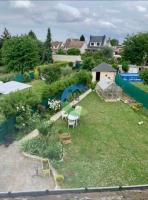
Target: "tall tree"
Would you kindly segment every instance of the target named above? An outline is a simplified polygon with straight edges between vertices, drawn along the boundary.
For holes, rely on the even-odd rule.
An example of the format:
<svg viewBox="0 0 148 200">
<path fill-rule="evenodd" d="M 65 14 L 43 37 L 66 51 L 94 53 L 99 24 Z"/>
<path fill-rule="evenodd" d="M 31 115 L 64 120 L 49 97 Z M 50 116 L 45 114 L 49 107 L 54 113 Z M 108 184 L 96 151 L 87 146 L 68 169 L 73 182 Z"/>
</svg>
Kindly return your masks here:
<svg viewBox="0 0 148 200">
<path fill-rule="evenodd" d="M 52 62 L 52 57 L 51 42 L 51 33 L 50 28 L 48 28 L 46 41 L 45 41 L 44 45 L 43 60 L 42 62 L 44 63 L 48 63 L 47 64 Z"/>
<path fill-rule="evenodd" d="M 23 72 L 26 70 L 34 68 L 38 63 L 39 65 L 39 53 L 37 41 L 28 36 L 24 35 L 26 36 L 20 36 L 12 37 L 8 40 L 5 41 L 2 48 L 2 54 L 3 60 L 5 65 L 8 66 L 8 69 L 14 71 L 19 71 Z"/>
<path fill-rule="evenodd" d="M 85 39 L 84 35 L 81 35 L 80 37 L 80 41 L 85 41 Z"/>
<path fill-rule="evenodd" d="M 8 30 L 6 29 L 8 28 L 5 28 L 2 35 L 1 34 L 0 41 L 0 50 L 2 48 L 3 44 L 6 39 L 10 39 L 11 37 L 11 36 Z"/>
<path fill-rule="evenodd" d="M 129 36 L 128 35 L 124 42 L 123 51 L 122 55 L 124 60 L 128 61 L 133 64 L 142 65 L 147 65 L 148 63 L 148 33 L 140 33 L 135 35 Z"/>
<path fill-rule="evenodd" d="M 34 39 L 38 40 L 37 39 L 36 35 L 31 29 L 28 34 L 28 36 L 29 36 L 33 39 Z"/>
<path fill-rule="evenodd" d="M 112 46 L 116 46 L 119 45 L 119 41 L 116 39 L 111 39 L 110 42 Z"/>
</svg>

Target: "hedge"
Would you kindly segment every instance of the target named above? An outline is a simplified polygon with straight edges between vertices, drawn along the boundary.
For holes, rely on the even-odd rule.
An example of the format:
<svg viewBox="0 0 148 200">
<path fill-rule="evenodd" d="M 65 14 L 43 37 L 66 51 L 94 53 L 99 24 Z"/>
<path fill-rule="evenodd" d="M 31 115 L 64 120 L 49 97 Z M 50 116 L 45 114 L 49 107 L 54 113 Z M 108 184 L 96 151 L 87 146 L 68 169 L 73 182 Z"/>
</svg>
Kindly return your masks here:
<svg viewBox="0 0 148 200">
<path fill-rule="evenodd" d="M 17 107 L 23 105 L 28 105 L 32 107 L 34 107 L 41 103 L 43 100 L 56 95 L 63 91 L 64 89 L 72 84 L 79 83 L 83 83 L 87 85 L 89 85 L 91 81 L 91 74 L 88 72 L 84 70 L 77 72 L 61 80 L 59 80 L 49 85 L 46 85 L 42 87 L 41 91 L 38 91 L 38 87 L 37 89 L 33 89 L 31 88 L 28 90 L 22 91 L 18 91 L 5 96 L 4 95 L 0 102 L 0 109 L 2 114 L 7 118 L 8 118 L 16 114 L 17 112 Z"/>
</svg>

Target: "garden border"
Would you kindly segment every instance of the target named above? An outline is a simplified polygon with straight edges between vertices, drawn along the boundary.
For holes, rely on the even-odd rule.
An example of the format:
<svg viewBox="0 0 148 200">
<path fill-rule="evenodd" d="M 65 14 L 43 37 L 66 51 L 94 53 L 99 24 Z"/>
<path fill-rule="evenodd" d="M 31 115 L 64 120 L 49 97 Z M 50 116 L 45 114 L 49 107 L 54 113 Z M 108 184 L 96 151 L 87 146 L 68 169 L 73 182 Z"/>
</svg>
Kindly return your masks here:
<svg viewBox="0 0 148 200">
<path fill-rule="evenodd" d="M 54 195 L 67 194 L 71 193 L 75 194 L 84 193 L 103 192 L 109 192 L 133 190 L 144 190 L 148 189 L 148 184 L 144 185 L 140 185 L 122 186 L 107 187 L 103 187 L 85 188 L 81 188 L 65 189 L 47 190 L 38 191 L 34 191 L 18 192 L 0 192 L 0 198 L 5 198 L 12 197 L 12 198 L 16 197 L 29 196 L 33 197 L 37 196 Z"/>
</svg>

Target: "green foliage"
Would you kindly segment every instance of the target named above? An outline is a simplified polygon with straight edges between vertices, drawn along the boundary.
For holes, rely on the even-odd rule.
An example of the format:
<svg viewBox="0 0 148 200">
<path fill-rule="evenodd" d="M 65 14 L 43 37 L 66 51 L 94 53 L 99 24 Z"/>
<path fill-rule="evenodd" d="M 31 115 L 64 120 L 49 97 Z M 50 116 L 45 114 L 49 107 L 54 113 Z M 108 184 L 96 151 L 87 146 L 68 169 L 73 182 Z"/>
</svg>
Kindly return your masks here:
<svg viewBox="0 0 148 200">
<path fill-rule="evenodd" d="M 63 149 L 62 145 L 56 138 L 52 137 L 46 138 L 48 137 L 42 136 L 41 137 L 26 141 L 23 143 L 22 144 L 22 150 L 25 152 L 35 155 L 39 156 L 53 160 L 60 160 L 62 157 L 63 153 Z"/>
<path fill-rule="evenodd" d="M 65 53 L 64 49 L 59 49 L 57 53 L 57 54 L 62 55 L 66 55 L 66 51 Z"/>
<path fill-rule="evenodd" d="M 6 82 L 10 81 L 15 80 L 16 74 L 17 73 L 10 72 L 12 73 L 8 73 L 0 75 L 0 81 L 5 82 Z"/>
<path fill-rule="evenodd" d="M 52 63 L 52 58 L 51 43 L 51 35 L 50 28 L 48 28 L 46 41 L 45 41 L 44 45 L 44 49 L 42 63 L 43 63 L 47 64 Z"/>
<path fill-rule="evenodd" d="M 80 41 L 85 41 L 85 39 L 84 35 L 81 35 L 80 37 Z"/>
<path fill-rule="evenodd" d="M 119 67 L 117 63 L 113 63 L 112 66 L 114 69 L 119 69 Z"/>
<path fill-rule="evenodd" d="M 79 49 L 75 48 L 71 48 L 67 50 L 67 54 L 70 55 L 80 55 L 81 54 Z"/>
<path fill-rule="evenodd" d="M 113 49 L 109 47 L 105 47 L 101 49 L 101 52 L 103 56 L 104 57 L 108 59 L 112 58 L 113 56 Z"/>
<path fill-rule="evenodd" d="M 40 73 L 38 68 L 35 68 L 34 73 L 34 79 L 37 80 L 39 79 Z"/>
<path fill-rule="evenodd" d="M 148 84 L 148 70 L 144 70 L 140 72 L 140 76 L 142 80 L 143 80 L 145 84 Z"/>
<path fill-rule="evenodd" d="M 17 108 L 16 123 L 16 128 L 20 131 L 25 132 L 32 131 L 40 122 L 40 118 L 38 114 L 37 113 L 33 113 L 32 109 L 28 106 L 27 105 L 25 106 L 21 105 L 23 106 L 18 106 Z"/>
<path fill-rule="evenodd" d="M 116 46 L 119 45 L 119 41 L 116 39 L 111 39 L 110 42 L 112 46 Z"/>
<path fill-rule="evenodd" d="M 45 79 L 47 83 L 51 83 L 58 80 L 61 76 L 61 70 L 59 66 L 49 65 L 50 66 L 43 67 L 41 71 L 42 75 Z"/>
<path fill-rule="evenodd" d="M 125 60 L 131 62 L 133 64 L 141 65 L 145 65 L 148 64 L 148 33 L 140 33 L 135 35 L 129 36 L 128 35 L 124 42 L 123 51 L 122 55 L 124 59 Z"/>
<path fill-rule="evenodd" d="M 91 57 L 86 57 L 83 61 L 82 68 L 88 70 L 90 70 L 94 68 L 95 66 L 95 62 L 93 58 Z"/>
<path fill-rule="evenodd" d="M 72 72 L 72 68 L 68 66 L 66 67 L 62 67 L 61 70 L 62 76 L 66 76 L 71 74 Z"/>
<path fill-rule="evenodd" d="M 86 53 L 82 55 L 83 64 L 82 67 L 82 68 L 90 70 L 94 67 L 103 62 L 111 64 L 114 63 L 113 55 L 113 51 L 112 48 L 106 47 L 102 48 L 101 50 L 94 52 L 86 52 Z M 85 67 L 83 67 L 84 66 L 85 64 Z"/>
<path fill-rule="evenodd" d="M 129 68 L 129 66 L 127 62 L 123 62 L 122 65 L 122 69 L 124 72 L 128 72 Z"/>
<path fill-rule="evenodd" d="M 37 38 L 34 32 L 31 30 L 30 32 L 29 30 L 28 36 L 32 38 L 33 39 L 37 40 Z"/>
<path fill-rule="evenodd" d="M 30 77 L 29 72 L 25 72 L 23 75 L 25 83 L 26 82 L 30 82 Z"/>
<path fill-rule="evenodd" d="M 51 97 L 57 95 L 58 93 L 63 91 L 64 89 L 72 84 L 79 83 L 83 83 L 89 85 L 89 84 L 91 81 L 91 74 L 84 70 L 81 70 L 81 71 L 74 73 L 64 79 L 57 81 L 49 85 L 45 84 L 44 82 L 41 84 L 40 85 L 38 80 L 37 82 L 37 86 L 34 86 L 28 90 L 22 91 L 18 91 L 5 96 L 4 95 L 2 99 L 1 97 L 0 106 L 0 110 L 3 115 L 7 118 L 11 117 L 13 115 L 17 114 L 17 107 L 21 105 L 27 105 L 31 107 L 35 107 L 37 105 L 42 102 L 43 99 Z"/>
<path fill-rule="evenodd" d="M 52 122 L 48 121 L 44 121 L 38 125 L 38 129 L 41 135 L 42 134 L 44 136 L 48 136 L 46 135 L 50 136 L 54 133 L 53 124 Z"/>
<path fill-rule="evenodd" d="M 5 64 L 8 66 L 9 70 L 18 71 L 22 71 L 34 68 L 34 66 L 38 64 L 39 60 L 39 56 L 38 47 L 36 40 L 32 39 L 31 37 L 25 36 L 15 36 L 17 37 L 13 37 L 10 39 L 5 41 L 3 45 L 2 52 L 2 56 Z"/>
</svg>

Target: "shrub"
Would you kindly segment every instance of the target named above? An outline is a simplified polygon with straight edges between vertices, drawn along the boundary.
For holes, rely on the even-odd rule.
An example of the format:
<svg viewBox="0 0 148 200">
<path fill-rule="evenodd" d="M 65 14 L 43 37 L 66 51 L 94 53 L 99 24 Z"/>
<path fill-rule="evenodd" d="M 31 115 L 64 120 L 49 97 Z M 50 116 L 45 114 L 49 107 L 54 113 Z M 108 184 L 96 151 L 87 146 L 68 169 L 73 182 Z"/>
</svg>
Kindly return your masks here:
<svg viewBox="0 0 148 200">
<path fill-rule="evenodd" d="M 51 100 L 49 98 L 48 102 L 49 108 L 52 112 L 56 112 L 61 109 L 61 101 L 55 99 Z"/>
<path fill-rule="evenodd" d="M 132 103 L 132 108 L 134 111 L 138 111 L 143 108 L 143 105 L 139 103 L 134 103 L 133 105 Z"/>
<path fill-rule="evenodd" d="M 96 86 L 96 82 L 92 82 L 90 83 L 90 87 L 93 91 L 94 90 Z"/>
<path fill-rule="evenodd" d="M 45 116 L 46 110 L 45 106 L 44 106 L 40 104 L 38 104 L 37 109 L 39 114 L 43 117 Z"/>
<path fill-rule="evenodd" d="M 39 70 L 38 68 L 35 68 L 34 73 L 34 79 L 37 80 L 38 80 L 40 75 Z"/>
<path fill-rule="evenodd" d="M 56 176 L 56 180 L 61 186 L 63 184 L 64 180 L 64 176 L 62 175 L 58 175 Z"/>
<path fill-rule="evenodd" d="M 39 156 L 53 160 L 60 160 L 62 158 L 63 154 L 63 148 L 62 144 L 58 141 L 54 139 L 48 140 L 47 139 L 47 138 L 42 136 L 42 137 L 37 138 L 23 142 L 21 148 L 23 151 L 31 154 Z"/>
<path fill-rule="evenodd" d="M 28 106 L 22 106 L 24 105 L 17 107 L 17 111 L 18 111 L 16 118 L 16 125 L 15 125 L 18 130 L 21 131 L 31 131 L 35 128 L 38 123 L 40 123 L 40 118 L 38 114 L 37 113 L 33 113 L 30 107 Z"/>
<path fill-rule="evenodd" d="M 26 72 L 23 74 L 24 78 L 25 83 L 26 82 L 30 82 L 30 76 L 28 72 Z"/>
<path fill-rule="evenodd" d="M 140 72 L 140 76 L 142 80 L 143 80 L 145 84 L 148 84 L 148 70 L 144 70 Z"/>
<path fill-rule="evenodd" d="M 86 57 L 83 62 L 82 67 L 83 69 L 90 70 L 94 68 L 95 64 L 95 63 L 92 57 Z"/>
<path fill-rule="evenodd" d="M 47 83 L 51 83 L 58 80 L 61 76 L 61 70 L 59 66 L 49 65 L 51 66 L 49 66 L 42 68 L 42 72 L 41 70 L 42 75 L 45 79 Z"/>
<path fill-rule="evenodd" d="M 124 72 L 128 72 L 129 68 L 129 66 L 127 62 L 123 62 L 122 65 L 122 69 Z"/>
<path fill-rule="evenodd" d="M 80 50 L 76 48 L 71 48 L 67 50 L 67 54 L 70 55 L 80 55 Z"/>
<path fill-rule="evenodd" d="M 72 68 L 67 66 L 68 67 L 65 67 L 61 68 L 61 72 L 63 76 L 66 76 L 71 74 L 72 72 Z"/>
<path fill-rule="evenodd" d="M 6 74 L 0 75 L 0 81 L 5 82 L 6 82 L 10 81 L 15 80 L 16 74 L 14 73 L 10 73 Z"/>
<path fill-rule="evenodd" d="M 40 133 L 41 134 L 45 136 L 48 136 L 46 135 L 51 136 L 54 131 L 53 127 L 53 123 L 50 121 L 43 121 L 43 122 L 39 124 L 38 129 Z"/>
</svg>

